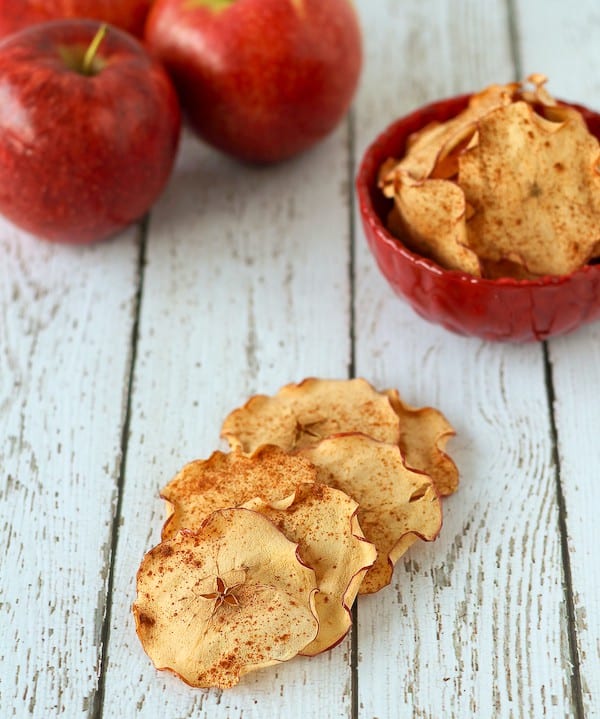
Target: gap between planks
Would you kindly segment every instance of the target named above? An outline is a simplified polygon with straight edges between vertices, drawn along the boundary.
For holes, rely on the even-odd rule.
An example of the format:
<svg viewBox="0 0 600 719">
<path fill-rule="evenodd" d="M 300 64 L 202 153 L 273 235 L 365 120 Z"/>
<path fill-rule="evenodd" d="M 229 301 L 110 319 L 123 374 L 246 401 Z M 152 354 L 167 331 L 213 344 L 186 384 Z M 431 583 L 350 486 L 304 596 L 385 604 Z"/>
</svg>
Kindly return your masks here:
<svg viewBox="0 0 600 719">
<path fill-rule="evenodd" d="M 554 410 L 555 402 L 555 395 L 552 364 L 550 360 L 547 342 L 543 342 L 543 353 L 545 381 L 548 403 L 552 449 L 552 460 L 554 467 L 561 555 L 563 568 L 565 600 L 567 618 L 568 642 L 571 671 L 570 679 L 573 701 L 574 719 L 585 719 L 580 662 L 577 640 L 577 632 L 576 615 L 573 594 L 573 585 L 571 565 L 568 543 L 566 512 L 566 506 L 562 483 L 560 456 L 558 449 L 558 435 Z"/>
<path fill-rule="evenodd" d="M 116 490 L 116 498 L 112 529 L 110 551 L 107 558 L 108 564 L 108 577 L 106 586 L 105 609 L 101 632 L 100 657 L 98 683 L 90 711 L 90 719 L 101 719 L 103 712 L 107 658 L 110 634 L 115 567 L 114 561 L 116 553 L 122 509 L 123 490 L 125 479 L 131 412 L 131 403 L 138 342 L 140 313 L 141 309 L 144 280 L 144 270 L 146 262 L 146 252 L 149 221 L 147 214 L 139 224 L 139 245 L 137 269 L 137 287 L 134 308 L 134 316 L 131 335 L 128 377 L 128 381 L 121 439 L 121 454 L 119 472 Z"/>
<path fill-rule="evenodd" d="M 558 448 L 558 435 L 555 414 L 555 396 L 552 364 L 549 357 L 548 344 L 544 340 L 542 347 L 545 382 L 550 428 L 552 460 L 554 467 L 556 499 L 558 516 L 558 525 L 563 574 L 564 579 L 563 584 L 565 600 L 569 654 L 571 670 L 570 680 L 574 715 L 574 719 L 585 719 L 579 654 L 577 644 L 577 633 L 571 565 L 569 552 L 566 515 L 566 507 L 562 483 L 560 459 Z M 518 82 L 523 79 L 523 67 L 521 53 L 521 37 L 515 0 L 507 0 L 510 45 L 515 78 Z"/>
</svg>

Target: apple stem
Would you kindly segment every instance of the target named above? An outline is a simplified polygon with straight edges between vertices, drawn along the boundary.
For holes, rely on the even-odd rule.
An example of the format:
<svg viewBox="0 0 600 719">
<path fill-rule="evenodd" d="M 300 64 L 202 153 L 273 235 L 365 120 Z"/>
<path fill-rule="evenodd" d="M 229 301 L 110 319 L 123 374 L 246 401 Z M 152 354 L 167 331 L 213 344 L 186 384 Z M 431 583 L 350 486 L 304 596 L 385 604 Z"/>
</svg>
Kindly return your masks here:
<svg viewBox="0 0 600 719">
<path fill-rule="evenodd" d="M 106 23 L 105 23 L 100 26 L 86 51 L 83 59 L 82 68 L 83 74 L 88 76 L 94 74 L 93 65 L 99 47 L 107 33 L 108 27 Z"/>
</svg>

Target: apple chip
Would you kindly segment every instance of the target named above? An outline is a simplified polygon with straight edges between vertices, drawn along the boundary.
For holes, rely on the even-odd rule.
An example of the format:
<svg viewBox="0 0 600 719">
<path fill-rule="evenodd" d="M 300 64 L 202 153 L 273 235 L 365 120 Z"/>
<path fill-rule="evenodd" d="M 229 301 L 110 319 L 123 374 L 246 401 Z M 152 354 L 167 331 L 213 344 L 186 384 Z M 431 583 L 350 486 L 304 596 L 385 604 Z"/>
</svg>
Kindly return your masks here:
<svg viewBox="0 0 600 719">
<path fill-rule="evenodd" d="M 262 446 L 249 455 L 237 451 L 227 454 L 216 450 L 207 460 L 198 460 L 187 464 L 161 492 L 161 496 L 168 502 L 171 513 L 163 527 L 162 539 L 171 538 L 180 528 L 197 529 L 214 510 L 238 506 L 250 499 L 259 497 L 267 501 L 282 499 L 292 494 L 299 483 L 315 482 L 316 471 L 305 458 L 289 455 L 277 446 Z"/>
<path fill-rule="evenodd" d="M 480 275 L 479 257 L 468 247 L 465 196 L 461 188 L 455 183 L 443 179 L 414 180 L 406 173 L 397 173 L 395 187 L 395 205 L 398 215 L 392 219 L 391 232 L 402 237 L 409 248 L 418 253 L 432 259 L 448 269 L 464 271 L 476 276 Z M 401 223 L 405 231 L 399 233 Z"/>
<path fill-rule="evenodd" d="M 563 105 L 559 105 L 555 98 L 550 95 L 545 86 L 548 79 L 545 75 L 535 73 L 528 76 L 527 81 L 533 86 L 531 89 L 524 84 L 520 84 L 518 92 L 515 93 L 515 101 L 523 100 L 533 107 L 536 112 L 546 119 L 555 122 L 563 122 L 570 117 L 575 118 L 580 117 L 580 113 L 574 108 Z"/>
<path fill-rule="evenodd" d="M 476 122 L 468 122 L 463 124 L 458 120 L 447 123 L 432 123 L 410 138 L 408 150 L 403 159 L 399 161 L 391 160 L 384 164 L 381 169 L 379 183 L 385 195 L 392 198 L 395 194 L 394 181 L 399 173 L 405 174 L 415 180 L 422 180 L 431 176 L 438 162 L 453 152 L 456 146 L 468 141 L 470 137 L 476 130 Z"/>
<path fill-rule="evenodd" d="M 598 142 L 588 131 L 581 117 L 569 117 L 563 122 L 552 122 L 541 117 L 526 102 L 520 101 L 497 110 L 479 121 L 479 145 L 466 151 L 459 159 L 459 182 L 475 212 L 467 224 L 468 243 L 481 258 L 495 262 L 506 260 L 523 265 L 528 272 L 539 275 L 568 274 L 587 262 L 600 235 L 600 172 L 598 168 L 600 149 Z"/>
<path fill-rule="evenodd" d="M 218 511 L 210 515 L 197 533 L 185 530 L 154 548 L 144 558 L 137 575 L 137 598 L 133 606 L 137 633 L 147 654 L 158 669 L 173 671 L 191 686 L 228 688 L 237 684 L 241 676 L 249 672 L 290 659 L 313 640 L 319 630 L 313 601 L 316 590 L 315 573 L 298 559 L 296 543 L 291 542 L 267 519 L 256 512 L 238 508 Z"/>
<path fill-rule="evenodd" d="M 377 559 L 365 576 L 359 590 L 360 594 L 373 593 L 390 583 L 394 566 L 418 536 L 428 542 L 436 538 L 441 528 L 442 518 L 441 501 L 430 478 L 424 474 L 407 468 L 398 446 L 379 442 L 362 434 L 354 433 L 330 437 L 313 446 L 298 450 L 316 466 L 319 481 L 346 493 L 359 503 L 358 520 L 367 540 L 373 543 L 377 550 Z"/>
<path fill-rule="evenodd" d="M 319 631 L 315 639 L 299 653 L 312 656 L 336 646 L 346 635 L 352 623 L 351 608 L 365 574 L 375 561 L 377 553 L 374 545 L 366 541 L 356 516 L 358 504 L 343 492 L 319 483 L 300 485 L 294 495 L 288 501 L 270 504 L 258 498 L 246 503 L 245 507 L 264 514 L 292 541 L 298 543 L 300 559 L 315 571 L 318 590 L 315 603 L 319 625 Z"/>
<path fill-rule="evenodd" d="M 415 408 L 402 401 L 396 389 L 385 390 L 392 406 L 400 419 L 401 430 L 399 444 L 407 466 L 425 473 L 430 476 L 438 493 L 443 496 L 451 495 L 457 490 L 459 479 L 458 469 L 453 461 L 444 451 L 448 441 L 456 432 L 442 413 L 432 407 Z"/>
<path fill-rule="evenodd" d="M 398 173 L 406 174 L 414 180 L 422 180 L 429 177 L 445 179 L 454 176 L 458 169 L 457 160 L 459 151 L 468 145 L 477 129 L 478 120 L 496 109 L 510 103 L 518 84 L 513 83 L 506 85 L 493 85 L 472 96 L 466 109 L 455 117 L 443 123 L 431 123 L 410 137 L 405 157 L 399 161 L 389 160 L 382 166 L 379 181 L 385 195 L 392 198 L 395 194 L 395 179 Z"/>
<path fill-rule="evenodd" d="M 298 384 L 285 385 L 274 397 L 258 395 L 251 398 L 244 406 L 233 411 L 224 421 L 221 432 L 232 448 L 249 452 L 263 444 L 269 443 L 277 445 L 286 450 L 307 446 L 333 434 L 349 431 L 361 432 L 385 442 L 397 443 L 399 436 L 399 421 L 386 396 L 378 392 L 364 379 L 332 380 L 309 378 Z"/>
<path fill-rule="evenodd" d="M 522 264 L 506 259 L 496 260 L 481 260 L 482 274 L 486 279 L 497 279 L 509 277 L 520 280 L 527 280 L 538 279 L 540 276 L 527 271 L 527 270 Z"/>
</svg>

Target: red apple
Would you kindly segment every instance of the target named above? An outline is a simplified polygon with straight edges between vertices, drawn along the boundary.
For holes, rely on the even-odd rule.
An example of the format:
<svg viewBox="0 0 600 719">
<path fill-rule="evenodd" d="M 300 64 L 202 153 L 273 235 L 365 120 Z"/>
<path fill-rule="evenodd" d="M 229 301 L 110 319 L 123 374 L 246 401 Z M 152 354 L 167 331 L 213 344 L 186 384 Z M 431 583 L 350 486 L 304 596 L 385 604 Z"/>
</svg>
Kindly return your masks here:
<svg viewBox="0 0 600 719">
<path fill-rule="evenodd" d="M 222 150 L 246 161 L 269 162 L 285 159 L 309 147 L 329 133 L 346 113 L 356 88 L 362 63 L 360 26 L 350 0 L 157 0 L 149 15 L 146 27 L 146 40 L 149 47 L 163 62 L 173 78 L 191 125 L 202 138 Z"/>
<path fill-rule="evenodd" d="M 84 68 L 84 57 L 99 29 L 98 22 L 84 20 L 52 21 L 26 29 L 0 42 L 0 212 L 13 222 L 34 234 L 52 241 L 79 243 L 91 242 L 115 233 L 143 215 L 159 195 L 171 171 L 180 132 L 180 111 L 175 91 L 165 71 L 132 36 L 109 26 L 88 67 Z"/>
<path fill-rule="evenodd" d="M 112 24 L 141 37 L 143 33 L 144 22 L 153 0 L 0 0 L 0 37 L 6 36 L 31 25 L 55 19 L 80 18 L 96 19 Z"/>
</svg>

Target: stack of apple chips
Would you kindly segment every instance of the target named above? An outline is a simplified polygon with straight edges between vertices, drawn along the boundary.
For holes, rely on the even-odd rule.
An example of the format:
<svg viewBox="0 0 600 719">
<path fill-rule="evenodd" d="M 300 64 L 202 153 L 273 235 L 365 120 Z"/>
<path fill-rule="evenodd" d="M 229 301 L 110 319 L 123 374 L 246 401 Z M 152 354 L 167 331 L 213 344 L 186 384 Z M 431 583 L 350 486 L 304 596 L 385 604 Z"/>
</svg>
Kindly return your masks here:
<svg viewBox="0 0 600 719">
<path fill-rule="evenodd" d="M 459 484 L 456 466 L 444 450 L 453 430 L 441 413 L 431 407 L 416 409 L 402 402 L 396 390 L 376 391 L 366 380 L 310 380 L 284 387 L 273 397 L 257 395 L 227 417 L 221 431 L 233 450 L 187 464 L 161 492 L 168 505 L 168 517 L 162 531 L 162 542 L 144 556 L 137 578 L 137 598 L 133 608 L 138 636 L 156 667 L 173 671 L 192 687 L 233 687 L 245 673 L 290 659 L 297 654 L 312 656 L 338 645 L 351 627 L 351 608 L 357 594 L 374 593 L 390 583 L 395 563 L 419 539 L 430 541 L 438 536 L 442 522 L 441 496 L 452 494 Z"/>
</svg>

